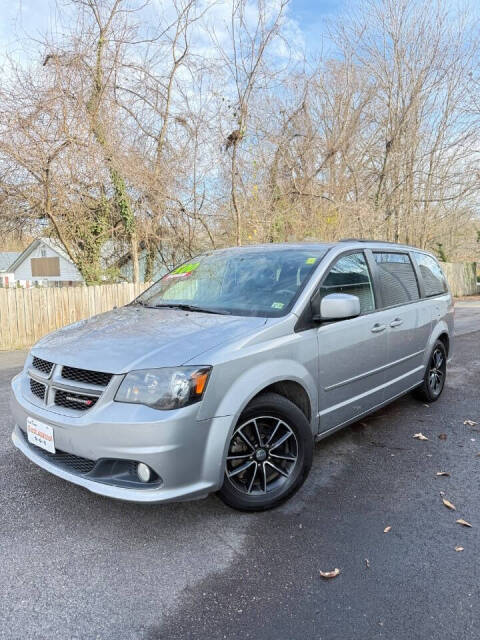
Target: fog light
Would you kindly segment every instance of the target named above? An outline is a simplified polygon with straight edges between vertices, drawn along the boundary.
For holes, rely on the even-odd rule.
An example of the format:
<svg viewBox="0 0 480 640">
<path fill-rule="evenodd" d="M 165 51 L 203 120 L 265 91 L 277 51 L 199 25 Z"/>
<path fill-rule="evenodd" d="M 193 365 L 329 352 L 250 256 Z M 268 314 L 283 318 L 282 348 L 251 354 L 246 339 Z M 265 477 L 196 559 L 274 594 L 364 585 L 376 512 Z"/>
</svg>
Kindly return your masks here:
<svg viewBox="0 0 480 640">
<path fill-rule="evenodd" d="M 137 468 L 137 475 L 139 479 L 139 480 L 146 483 L 150 481 L 151 475 L 151 471 L 147 464 L 142 463 L 138 463 Z"/>
</svg>

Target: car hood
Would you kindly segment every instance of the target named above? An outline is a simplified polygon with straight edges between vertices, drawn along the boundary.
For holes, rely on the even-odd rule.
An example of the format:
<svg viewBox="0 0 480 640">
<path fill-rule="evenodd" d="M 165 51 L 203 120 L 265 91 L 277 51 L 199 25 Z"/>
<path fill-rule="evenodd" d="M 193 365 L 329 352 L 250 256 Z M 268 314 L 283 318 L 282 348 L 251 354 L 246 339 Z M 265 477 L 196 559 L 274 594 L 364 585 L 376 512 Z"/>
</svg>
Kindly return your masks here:
<svg viewBox="0 0 480 640">
<path fill-rule="evenodd" d="M 147 308 L 135 305 L 107 312 L 62 328 L 42 338 L 32 349 L 32 354 L 49 361 L 70 366 L 112 373 L 123 373 L 136 369 L 182 365 L 215 347 L 254 332 L 265 324 L 267 318 L 220 315 L 163 308 Z"/>
</svg>

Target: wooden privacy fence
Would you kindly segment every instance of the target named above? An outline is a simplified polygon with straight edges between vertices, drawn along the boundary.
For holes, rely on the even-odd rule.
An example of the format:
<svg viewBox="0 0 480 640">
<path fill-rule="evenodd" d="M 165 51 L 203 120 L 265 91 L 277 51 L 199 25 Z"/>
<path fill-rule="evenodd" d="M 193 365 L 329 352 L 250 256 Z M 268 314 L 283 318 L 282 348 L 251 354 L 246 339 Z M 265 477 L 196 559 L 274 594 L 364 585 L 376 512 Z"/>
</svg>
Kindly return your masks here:
<svg viewBox="0 0 480 640">
<path fill-rule="evenodd" d="M 442 262 L 440 264 L 449 283 L 451 291 L 454 296 L 465 296 L 472 295 L 477 293 L 477 281 L 476 270 L 477 264 L 474 262 L 466 262 L 456 263 Z"/>
<path fill-rule="evenodd" d="M 131 301 L 145 289 L 149 284 L 122 283 L 124 284 L 54 288 L 10 289 L 0 289 L 0 350 L 19 349 L 29 347 L 45 334 L 60 327 L 111 309 L 115 306 L 122 306 Z M 442 263 L 442 268 L 449 282 L 452 293 L 456 296 L 472 295 L 477 292 L 476 275 L 476 263 Z"/>
<path fill-rule="evenodd" d="M 17 349 L 29 347 L 45 334 L 60 327 L 111 309 L 116 306 L 122 306 L 130 302 L 149 285 L 143 284 L 122 283 L 109 285 L 52 288 L 12 289 L 0 289 L 0 350 Z"/>
</svg>

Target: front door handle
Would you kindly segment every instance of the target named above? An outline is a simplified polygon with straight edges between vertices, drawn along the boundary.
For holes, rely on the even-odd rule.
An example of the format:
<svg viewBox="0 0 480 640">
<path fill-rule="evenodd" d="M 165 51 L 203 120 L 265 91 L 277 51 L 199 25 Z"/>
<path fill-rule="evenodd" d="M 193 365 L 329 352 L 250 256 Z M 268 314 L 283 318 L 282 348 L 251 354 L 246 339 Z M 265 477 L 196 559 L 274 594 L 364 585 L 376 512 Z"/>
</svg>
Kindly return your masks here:
<svg viewBox="0 0 480 640">
<path fill-rule="evenodd" d="M 403 320 L 399 318 L 395 318 L 390 324 L 390 327 L 395 327 L 399 326 L 403 324 Z"/>
<path fill-rule="evenodd" d="M 376 333 L 378 333 L 383 331 L 386 329 L 386 325 L 377 323 L 376 324 L 375 323 L 371 329 L 371 332 Z"/>
</svg>

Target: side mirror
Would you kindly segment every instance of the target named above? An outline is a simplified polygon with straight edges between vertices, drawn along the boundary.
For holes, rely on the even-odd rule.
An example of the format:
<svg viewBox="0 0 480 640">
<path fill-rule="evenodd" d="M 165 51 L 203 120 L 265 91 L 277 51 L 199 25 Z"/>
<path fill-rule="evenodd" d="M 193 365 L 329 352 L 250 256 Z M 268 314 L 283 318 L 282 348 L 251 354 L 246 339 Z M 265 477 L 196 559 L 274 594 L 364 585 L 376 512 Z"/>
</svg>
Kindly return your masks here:
<svg viewBox="0 0 480 640">
<path fill-rule="evenodd" d="M 360 314 L 360 302 L 358 297 L 353 295 L 341 293 L 332 293 L 323 297 L 320 303 L 319 315 L 314 315 L 314 320 L 319 321 L 329 321 L 345 319 L 355 317 Z"/>
</svg>

